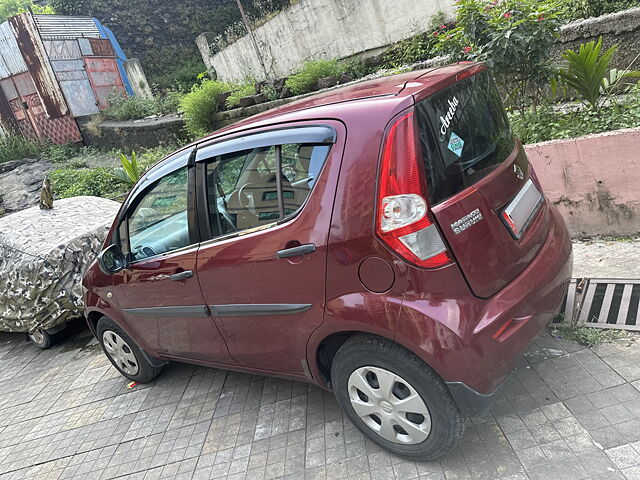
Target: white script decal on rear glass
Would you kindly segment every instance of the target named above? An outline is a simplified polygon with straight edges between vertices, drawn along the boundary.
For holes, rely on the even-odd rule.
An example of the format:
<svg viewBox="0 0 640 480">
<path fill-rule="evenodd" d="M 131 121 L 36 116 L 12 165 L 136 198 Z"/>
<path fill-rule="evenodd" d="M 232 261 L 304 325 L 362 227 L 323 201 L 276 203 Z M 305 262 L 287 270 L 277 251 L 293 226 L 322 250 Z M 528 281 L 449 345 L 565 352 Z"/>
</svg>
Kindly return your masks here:
<svg viewBox="0 0 640 480">
<path fill-rule="evenodd" d="M 450 126 L 451 122 L 456 110 L 459 103 L 458 99 L 454 96 L 452 99 L 448 100 L 449 108 L 445 116 L 440 116 L 441 123 L 442 123 L 440 131 L 443 136 L 445 135 L 447 130 Z"/>
</svg>

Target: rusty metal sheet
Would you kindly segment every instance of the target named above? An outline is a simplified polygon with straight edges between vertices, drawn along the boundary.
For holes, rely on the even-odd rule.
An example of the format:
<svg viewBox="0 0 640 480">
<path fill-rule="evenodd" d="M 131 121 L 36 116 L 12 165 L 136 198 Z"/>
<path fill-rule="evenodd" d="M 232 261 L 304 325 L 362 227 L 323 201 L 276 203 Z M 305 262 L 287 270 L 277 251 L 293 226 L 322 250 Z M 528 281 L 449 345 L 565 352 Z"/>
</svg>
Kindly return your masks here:
<svg viewBox="0 0 640 480">
<path fill-rule="evenodd" d="M 56 80 L 54 73 L 48 60 L 39 34 L 36 28 L 31 13 L 24 13 L 13 17 L 8 20 L 20 50 L 40 96 L 44 109 L 49 117 L 54 118 L 66 115 L 69 111 L 61 89 Z"/>
<path fill-rule="evenodd" d="M 92 89 L 87 73 L 84 68 L 84 63 L 82 59 L 76 60 L 51 60 L 51 63 L 72 115 L 76 117 L 99 113 L 95 95 Z"/>
<path fill-rule="evenodd" d="M 77 40 L 43 40 L 43 44 L 50 60 L 80 59 L 82 56 Z"/>
<path fill-rule="evenodd" d="M 31 76 L 28 72 L 18 75 L 14 76 L 13 80 L 18 92 L 19 96 L 23 97 L 37 93 L 36 87 Z"/>
<path fill-rule="evenodd" d="M 104 57 L 115 56 L 110 40 L 106 39 L 93 39 L 89 39 L 93 57 L 94 56 L 100 56 Z"/>
<path fill-rule="evenodd" d="M 8 22 L 0 23 L 0 78 L 4 78 L 21 73 L 26 72 L 27 68 L 15 38 Z"/>
<path fill-rule="evenodd" d="M 126 95 L 122 80 L 115 58 L 111 57 L 85 57 L 86 70 L 98 103 L 99 110 L 103 110 L 109 107 L 108 99 L 112 94 Z"/>
</svg>

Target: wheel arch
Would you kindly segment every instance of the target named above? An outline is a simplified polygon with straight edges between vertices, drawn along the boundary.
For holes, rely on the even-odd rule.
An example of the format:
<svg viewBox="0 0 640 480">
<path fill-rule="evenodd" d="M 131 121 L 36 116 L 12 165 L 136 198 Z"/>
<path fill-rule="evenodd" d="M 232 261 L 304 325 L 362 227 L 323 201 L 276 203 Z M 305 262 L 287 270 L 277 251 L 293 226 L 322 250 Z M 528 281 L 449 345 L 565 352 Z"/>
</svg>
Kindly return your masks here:
<svg viewBox="0 0 640 480">
<path fill-rule="evenodd" d="M 316 380 L 322 387 L 332 390 L 331 381 L 331 366 L 336 353 L 348 340 L 356 336 L 362 336 L 375 337 L 398 345 L 414 355 L 421 360 L 437 375 L 442 379 L 442 376 L 425 355 L 421 355 L 407 345 L 395 338 L 379 333 L 362 330 L 344 330 L 325 335 L 317 344 L 311 353 L 311 359 L 313 363 L 311 365 L 314 376 L 317 376 Z"/>
</svg>

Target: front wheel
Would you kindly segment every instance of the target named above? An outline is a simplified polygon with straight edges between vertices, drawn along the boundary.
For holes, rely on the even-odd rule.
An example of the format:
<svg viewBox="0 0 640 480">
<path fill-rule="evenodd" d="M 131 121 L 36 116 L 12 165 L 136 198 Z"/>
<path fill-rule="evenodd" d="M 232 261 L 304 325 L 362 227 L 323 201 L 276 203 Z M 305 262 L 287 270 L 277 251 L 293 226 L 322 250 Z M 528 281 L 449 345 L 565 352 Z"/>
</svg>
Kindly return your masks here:
<svg viewBox="0 0 640 480">
<path fill-rule="evenodd" d="M 124 376 L 139 383 L 145 383 L 150 381 L 157 377 L 163 368 L 152 366 L 142 353 L 140 349 L 132 339 L 117 324 L 107 317 L 103 317 L 98 321 L 97 328 L 97 337 L 105 353 L 115 368 Z"/>
<path fill-rule="evenodd" d="M 377 337 L 357 336 L 347 341 L 336 354 L 332 364 L 331 374 L 333 390 L 344 412 L 366 437 L 395 454 L 414 460 L 431 460 L 444 456 L 456 445 L 464 432 L 465 420 L 443 381 L 419 358 L 399 345 Z"/>
</svg>

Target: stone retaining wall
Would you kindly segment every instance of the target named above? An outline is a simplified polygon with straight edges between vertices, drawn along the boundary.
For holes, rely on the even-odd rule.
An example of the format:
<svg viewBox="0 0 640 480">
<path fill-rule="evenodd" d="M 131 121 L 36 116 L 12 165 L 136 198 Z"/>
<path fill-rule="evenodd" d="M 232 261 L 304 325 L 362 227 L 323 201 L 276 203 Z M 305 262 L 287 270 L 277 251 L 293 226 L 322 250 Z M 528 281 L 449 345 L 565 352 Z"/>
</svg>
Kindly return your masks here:
<svg viewBox="0 0 640 480">
<path fill-rule="evenodd" d="M 617 44 L 620 47 L 612 59 L 611 66 L 620 69 L 625 69 L 631 67 L 635 69 L 640 69 L 640 14 L 640 7 L 635 8 L 598 17 L 575 21 L 562 27 L 560 31 L 560 36 L 554 48 L 554 58 L 561 59 L 560 54 L 567 49 L 577 50 L 581 44 L 586 43 L 592 40 L 597 41 L 599 36 L 603 36 L 603 50 Z"/>
<path fill-rule="evenodd" d="M 82 119 L 77 119 L 85 144 L 105 149 L 113 149 L 134 150 L 142 148 L 153 148 L 159 145 L 187 141 L 188 137 L 184 128 L 184 121 L 179 114 L 155 118 L 129 121 L 107 121 L 96 125 L 91 122 L 90 118 Z"/>
</svg>

